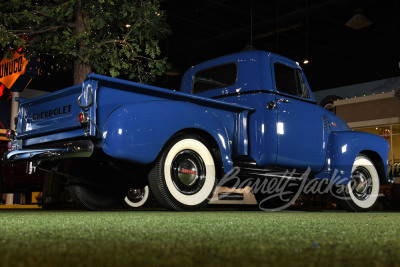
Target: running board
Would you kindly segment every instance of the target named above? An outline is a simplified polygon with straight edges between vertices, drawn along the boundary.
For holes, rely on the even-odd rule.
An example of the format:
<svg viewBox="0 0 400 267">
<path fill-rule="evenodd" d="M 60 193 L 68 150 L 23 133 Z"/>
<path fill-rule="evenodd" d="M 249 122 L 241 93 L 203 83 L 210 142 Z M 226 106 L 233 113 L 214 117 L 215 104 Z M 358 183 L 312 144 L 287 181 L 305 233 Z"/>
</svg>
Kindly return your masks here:
<svg viewBox="0 0 400 267">
<path fill-rule="evenodd" d="M 295 170 L 289 171 L 291 170 L 273 169 L 245 168 L 241 167 L 238 176 L 241 178 L 273 178 L 294 179 L 301 179 L 304 173 L 302 172 L 298 172 Z"/>
<path fill-rule="evenodd" d="M 304 174 L 308 171 L 306 170 L 287 169 L 281 168 L 262 168 L 258 167 L 256 163 L 252 162 L 235 162 L 235 167 L 239 167 L 239 171 L 237 174 L 238 177 L 242 179 L 253 178 L 259 178 L 263 179 L 272 178 L 279 178 L 295 180 L 302 179 Z"/>
</svg>

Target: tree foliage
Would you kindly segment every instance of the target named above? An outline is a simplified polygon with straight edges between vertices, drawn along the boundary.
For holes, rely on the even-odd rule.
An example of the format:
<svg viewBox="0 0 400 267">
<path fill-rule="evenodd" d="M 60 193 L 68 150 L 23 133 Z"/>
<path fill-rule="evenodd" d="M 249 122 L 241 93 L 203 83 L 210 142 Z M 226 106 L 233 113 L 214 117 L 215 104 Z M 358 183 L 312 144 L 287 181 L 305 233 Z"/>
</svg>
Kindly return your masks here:
<svg viewBox="0 0 400 267">
<path fill-rule="evenodd" d="M 75 67 L 75 75 L 82 74 L 77 72 L 94 72 L 115 77 L 123 75 L 133 80 L 146 83 L 151 83 L 166 70 L 167 64 L 160 51 L 159 40 L 165 37 L 169 32 L 164 13 L 160 9 L 159 0 L 43 0 L 39 1 L 25 0 L 9 0 L 0 2 L 0 48 L 6 52 L 19 47 L 27 48 L 30 56 L 40 56 L 40 54 L 49 54 L 60 60 L 70 63 L 65 67 Z M 35 38 L 31 41 L 23 40 L 23 35 Z"/>
</svg>

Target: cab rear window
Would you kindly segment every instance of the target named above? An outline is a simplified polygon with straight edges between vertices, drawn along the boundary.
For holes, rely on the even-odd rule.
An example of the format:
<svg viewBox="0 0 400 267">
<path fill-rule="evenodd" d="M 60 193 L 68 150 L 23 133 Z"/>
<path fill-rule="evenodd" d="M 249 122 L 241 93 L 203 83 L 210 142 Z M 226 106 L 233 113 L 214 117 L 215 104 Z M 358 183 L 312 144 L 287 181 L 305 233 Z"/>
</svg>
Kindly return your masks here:
<svg viewBox="0 0 400 267">
<path fill-rule="evenodd" d="M 227 64 L 221 65 L 200 71 L 195 74 L 193 83 L 192 92 L 193 94 L 200 93 L 215 89 L 222 88 L 234 85 L 237 80 L 237 63 L 229 63 Z"/>
</svg>

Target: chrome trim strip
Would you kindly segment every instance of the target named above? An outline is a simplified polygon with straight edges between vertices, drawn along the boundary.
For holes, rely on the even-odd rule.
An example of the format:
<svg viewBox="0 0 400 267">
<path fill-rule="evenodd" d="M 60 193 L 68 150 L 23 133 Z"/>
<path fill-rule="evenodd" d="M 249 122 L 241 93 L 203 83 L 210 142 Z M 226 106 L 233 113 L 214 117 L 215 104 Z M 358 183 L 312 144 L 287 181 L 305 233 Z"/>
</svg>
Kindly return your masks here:
<svg viewBox="0 0 400 267">
<path fill-rule="evenodd" d="M 91 141 L 87 140 L 81 140 L 79 141 L 72 141 L 65 143 L 52 145 L 48 148 L 30 149 L 25 149 L 12 151 L 6 154 L 3 160 L 6 163 L 13 163 L 27 161 L 39 161 L 57 159 L 65 158 L 82 157 L 90 157 L 92 154 L 94 149 L 94 145 Z"/>
</svg>

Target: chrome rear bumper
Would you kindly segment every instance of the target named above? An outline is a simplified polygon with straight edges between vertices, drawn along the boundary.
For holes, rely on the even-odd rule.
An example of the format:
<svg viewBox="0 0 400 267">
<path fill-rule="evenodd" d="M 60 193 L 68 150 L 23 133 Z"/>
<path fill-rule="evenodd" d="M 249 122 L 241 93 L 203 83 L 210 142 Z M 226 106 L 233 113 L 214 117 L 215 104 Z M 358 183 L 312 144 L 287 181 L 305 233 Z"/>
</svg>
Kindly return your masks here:
<svg viewBox="0 0 400 267">
<path fill-rule="evenodd" d="M 92 155 L 94 148 L 94 144 L 89 140 L 79 140 L 77 141 L 70 141 L 65 143 L 53 144 L 48 147 L 44 148 L 32 149 L 27 149 L 15 150 L 7 153 L 3 159 L 5 163 L 14 163 L 28 161 L 39 161 L 57 159 L 67 158 L 82 157 L 89 157 Z"/>
</svg>

